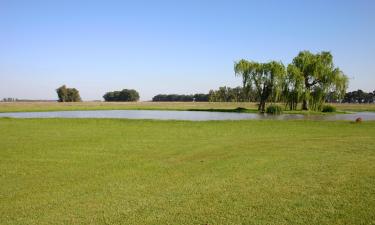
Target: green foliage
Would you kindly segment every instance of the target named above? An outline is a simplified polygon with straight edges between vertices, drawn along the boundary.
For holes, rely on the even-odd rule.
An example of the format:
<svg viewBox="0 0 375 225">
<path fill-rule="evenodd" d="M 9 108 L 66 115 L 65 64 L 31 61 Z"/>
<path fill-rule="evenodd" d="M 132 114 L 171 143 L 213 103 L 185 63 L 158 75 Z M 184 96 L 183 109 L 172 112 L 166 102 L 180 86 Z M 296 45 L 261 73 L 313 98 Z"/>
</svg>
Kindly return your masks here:
<svg viewBox="0 0 375 225">
<path fill-rule="evenodd" d="M 230 88 L 230 87 L 223 86 L 216 90 L 210 90 L 208 95 L 209 97 L 209 101 L 212 102 L 239 102 L 252 101 L 256 101 L 256 94 L 249 86 L 241 87 Z"/>
<path fill-rule="evenodd" d="M 293 86 L 290 92 L 286 91 L 288 93 L 297 93 L 297 98 L 301 95 L 303 104 L 302 107 L 305 110 L 309 109 L 309 104 L 313 110 L 321 110 L 322 107 L 326 98 L 330 94 L 334 94 L 338 98 L 343 98 L 348 85 L 348 79 L 339 68 L 335 67 L 333 63 L 333 57 L 330 52 L 325 52 L 325 51 L 315 54 L 308 51 L 301 51 L 293 60 L 293 61 L 288 67 L 288 74 L 290 75 L 290 79 L 287 85 Z M 293 99 L 288 101 L 295 103 L 297 101 L 293 95 Z M 300 87 L 302 83 L 303 87 Z"/>
<path fill-rule="evenodd" d="M 190 102 L 194 101 L 199 102 L 206 102 L 209 100 L 209 96 L 208 94 L 204 94 L 198 93 L 199 94 L 189 95 L 170 94 L 160 94 L 153 97 L 152 101 L 157 102 L 161 101 L 166 102 Z"/>
<path fill-rule="evenodd" d="M 365 92 L 359 89 L 359 90 L 354 91 L 346 93 L 344 98 L 343 101 L 343 102 L 348 103 L 374 103 L 375 101 L 375 90 L 372 92 Z"/>
<path fill-rule="evenodd" d="M 65 84 L 57 89 L 56 90 L 58 97 L 58 101 L 61 102 L 80 102 L 81 100 L 81 96 L 80 98 L 79 92 L 77 89 L 73 88 L 67 88 Z"/>
<path fill-rule="evenodd" d="M 298 103 L 302 100 L 303 86 L 304 79 L 302 75 L 296 66 L 289 64 L 287 68 L 287 75 L 282 86 L 283 86 L 282 91 L 282 99 L 290 110 L 297 110 Z"/>
<path fill-rule="evenodd" d="M 122 91 L 118 91 L 108 92 L 102 97 L 106 100 L 104 101 L 123 101 L 127 102 L 134 101 L 138 101 L 140 97 L 139 98 L 139 94 L 136 90 L 132 89 L 123 89 Z"/>
<path fill-rule="evenodd" d="M 336 108 L 334 106 L 330 105 L 324 105 L 322 108 L 322 112 L 336 112 Z"/>
<path fill-rule="evenodd" d="M 269 105 L 266 109 L 266 113 L 269 114 L 282 114 L 283 112 L 283 111 L 282 107 L 278 105 L 272 104 L 273 105 Z"/>
<path fill-rule="evenodd" d="M 285 103 L 286 107 L 292 110 L 297 110 L 298 104 L 302 102 L 302 108 L 306 110 L 310 108 L 317 111 L 321 111 L 324 103 L 327 99 L 333 99 L 337 102 L 344 97 L 348 84 L 348 79 L 339 68 L 335 67 L 333 63 L 333 58 L 330 52 L 322 52 L 314 54 L 308 51 L 302 51 L 294 58 L 292 63 L 288 65 L 286 72 L 283 64 L 273 61 L 269 63 L 261 63 L 249 61 L 243 59 L 235 63 L 234 67 L 235 75 L 242 77 L 244 87 L 256 90 L 257 96 L 259 100 L 259 110 L 263 112 L 266 102 L 277 102 L 281 101 Z M 368 101 L 371 101 L 371 95 Z"/>
<path fill-rule="evenodd" d="M 259 106 L 258 110 L 264 113 L 265 109 L 265 104 L 270 101 L 275 102 L 279 100 L 286 74 L 285 67 L 281 62 L 272 61 L 268 63 L 260 63 L 252 61 L 242 60 L 235 62 L 234 69 L 236 76 L 241 76 L 243 80 L 244 87 L 249 87 L 256 90 L 257 96 L 259 100 Z"/>
</svg>

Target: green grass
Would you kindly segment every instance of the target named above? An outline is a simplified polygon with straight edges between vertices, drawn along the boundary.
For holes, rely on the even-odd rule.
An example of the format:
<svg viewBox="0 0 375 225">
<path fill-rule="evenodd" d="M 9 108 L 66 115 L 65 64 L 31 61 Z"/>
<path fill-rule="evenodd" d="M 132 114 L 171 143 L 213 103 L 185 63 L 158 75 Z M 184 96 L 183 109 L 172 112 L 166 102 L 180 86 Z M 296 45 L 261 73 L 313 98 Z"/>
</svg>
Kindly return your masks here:
<svg viewBox="0 0 375 225">
<path fill-rule="evenodd" d="M 365 122 L 358 124 L 345 122 L 283 121 L 218 121 L 200 122 L 99 119 L 0 119 L 0 224 L 240 224 L 375 224 L 375 122 Z"/>
<path fill-rule="evenodd" d="M 0 112 L 23 112 L 46 111 L 61 111 L 84 110 L 140 110 L 179 110 L 202 111 L 231 112 L 254 113 L 258 112 L 257 107 L 257 103 L 241 102 L 81 102 L 69 103 L 47 102 L 0 102 Z M 344 113 L 347 111 L 371 111 L 375 112 L 375 104 L 330 104 L 336 107 L 338 111 L 335 113 Z M 320 112 L 296 110 L 294 111 L 284 110 L 284 113 L 293 114 L 317 114 L 321 115 L 325 113 Z"/>
</svg>

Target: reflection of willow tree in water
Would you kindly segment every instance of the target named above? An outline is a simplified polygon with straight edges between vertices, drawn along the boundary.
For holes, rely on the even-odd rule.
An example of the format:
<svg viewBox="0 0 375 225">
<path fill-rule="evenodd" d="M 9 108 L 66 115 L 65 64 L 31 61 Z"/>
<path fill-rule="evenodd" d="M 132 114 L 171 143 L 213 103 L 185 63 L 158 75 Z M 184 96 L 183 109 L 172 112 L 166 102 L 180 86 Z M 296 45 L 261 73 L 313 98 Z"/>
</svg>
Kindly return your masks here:
<svg viewBox="0 0 375 225">
<path fill-rule="evenodd" d="M 335 67 L 333 63 L 333 56 L 328 52 L 322 52 L 317 54 L 313 54 L 308 51 L 302 51 L 294 58 L 292 63 L 288 65 L 287 69 L 280 63 L 273 61 L 269 63 L 261 63 L 249 61 L 243 59 L 235 63 L 234 69 L 237 76 L 241 76 L 243 81 L 243 86 L 256 90 L 257 98 L 259 101 L 259 110 L 264 112 L 266 102 L 275 102 L 282 101 L 291 110 L 297 110 L 298 104 L 302 102 L 302 109 L 306 110 L 310 109 L 315 110 L 320 110 L 328 97 L 339 100 L 343 98 L 348 85 L 348 79 L 339 68 Z"/>
</svg>

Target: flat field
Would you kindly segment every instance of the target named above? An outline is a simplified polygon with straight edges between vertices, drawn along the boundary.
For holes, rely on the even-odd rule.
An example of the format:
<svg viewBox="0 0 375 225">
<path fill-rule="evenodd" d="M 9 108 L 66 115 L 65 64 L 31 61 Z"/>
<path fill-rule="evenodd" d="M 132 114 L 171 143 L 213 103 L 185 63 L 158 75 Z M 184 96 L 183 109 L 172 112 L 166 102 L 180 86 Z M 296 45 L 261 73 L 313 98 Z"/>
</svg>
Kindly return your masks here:
<svg viewBox="0 0 375 225">
<path fill-rule="evenodd" d="M 0 126 L 0 224 L 196 224 L 375 224 L 375 122 L 352 123 L 340 121 L 334 122 L 300 121 L 219 121 L 199 122 L 106 119 L 17 119 L 1 118 Z"/>
<path fill-rule="evenodd" d="M 161 110 L 205 110 L 230 111 L 239 107 L 248 109 L 249 112 L 256 112 L 257 107 L 257 103 L 239 102 L 81 102 L 69 103 L 47 102 L 0 102 L 0 112 L 16 112 L 39 111 L 50 111 L 73 110 L 115 110 L 130 109 Z M 340 111 L 375 111 L 375 104 L 332 104 Z M 307 113 L 300 111 L 294 111 L 290 113 Z"/>
</svg>

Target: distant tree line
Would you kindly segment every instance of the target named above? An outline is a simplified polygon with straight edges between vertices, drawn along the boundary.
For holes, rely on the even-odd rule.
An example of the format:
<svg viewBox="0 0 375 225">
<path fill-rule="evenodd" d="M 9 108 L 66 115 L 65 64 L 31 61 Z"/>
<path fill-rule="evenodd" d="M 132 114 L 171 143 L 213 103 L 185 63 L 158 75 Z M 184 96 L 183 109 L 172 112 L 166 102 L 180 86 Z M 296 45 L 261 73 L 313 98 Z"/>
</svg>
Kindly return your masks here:
<svg viewBox="0 0 375 225">
<path fill-rule="evenodd" d="M 258 97 L 255 91 L 251 89 L 248 87 L 244 87 L 244 88 L 239 86 L 234 88 L 223 86 L 216 90 L 210 90 L 208 95 L 209 97 L 209 101 L 214 102 L 251 102 L 258 101 Z"/>
<path fill-rule="evenodd" d="M 3 100 L 1 101 L 6 102 L 15 102 L 19 100 L 16 98 L 12 98 L 8 97 L 10 98 L 3 98 Z"/>
<path fill-rule="evenodd" d="M 256 90 L 247 87 L 244 88 L 239 86 L 233 88 L 225 86 L 219 88 L 216 90 L 210 90 L 208 94 L 181 95 L 175 94 L 160 94 L 153 97 L 152 101 L 156 102 L 161 101 L 192 102 L 190 101 L 205 102 L 255 102 L 259 101 L 259 96 Z M 326 96 L 324 102 L 331 103 L 375 103 L 375 91 L 367 93 L 361 90 L 351 92 L 347 92 L 344 96 L 344 98 L 338 98 L 336 93 L 330 91 Z M 273 101 L 278 103 L 285 103 L 288 108 L 292 103 L 284 102 L 286 99 L 296 97 L 296 95 L 288 95 L 286 96 L 281 96 Z M 293 105 L 294 109 L 296 108 L 296 105 Z M 315 96 L 315 93 L 311 94 Z M 285 93 L 280 93 L 282 95 Z"/>
<path fill-rule="evenodd" d="M 0 101 L 7 102 L 54 102 L 57 100 L 51 100 L 35 99 L 26 99 L 10 98 L 4 98 Z"/>
<path fill-rule="evenodd" d="M 170 101 L 189 102 L 195 101 L 200 102 L 207 102 L 209 99 L 209 95 L 207 94 L 198 93 L 196 94 L 187 95 L 181 94 L 159 94 L 153 97 L 152 100 L 152 101 L 156 102 L 161 101 Z"/>
<path fill-rule="evenodd" d="M 136 90 L 132 89 L 122 89 L 124 90 L 120 91 L 107 92 L 103 97 L 105 101 L 124 101 L 128 102 L 133 101 L 138 101 L 140 97 L 138 92 Z"/>
<path fill-rule="evenodd" d="M 56 89 L 56 90 L 58 97 L 58 101 L 61 102 L 77 102 L 81 101 L 81 98 L 78 90 L 74 88 L 68 88 L 64 85 L 60 87 Z"/>
<path fill-rule="evenodd" d="M 218 90 L 210 90 L 208 94 L 203 94 L 201 93 L 188 95 L 180 94 L 159 94 L 153 97 L 152 101 L 156 102 L 161 101 L 171 101 L 190 102 L 194 101 L 199 102 L 239 102 L 252 101 L 256 101 L 257 99 L 256 95 L 253 90 L 249 90 L 245 88 L 239 87 L 232 88 L 224 86 L 219 88 Z"/>
<path fill-rule="evenodd" d="M 344 97 L 342 102 L 345 103 L 374 103 L 375 101 L 375 90 L 372 92 L 365 92 L 359 89 L 359 90 L 354 91 L 350 92 L 347 92 Z"/>
<path fill-rule="evenodd" d="M 258 95 L 255 90 L 245 89 L 239 86 L 239 87 L 232 88 L 224 86 L 219 88 L 218 90 L 210 90 L 209 95 L 209 101 L 214 102 L 255 102 L 259 101 Z M 375 90 L 372 92 L 365 92 L 359 89 L 355 91 L 345 93 L 344 98 L 337 98 L 337 94 L 333 92 L 328 93 L 324 102 L 331 103 L 375 103 Z M 283 97 L 274 102 L 283 103 L 284 96 Z"/>
</svg>

